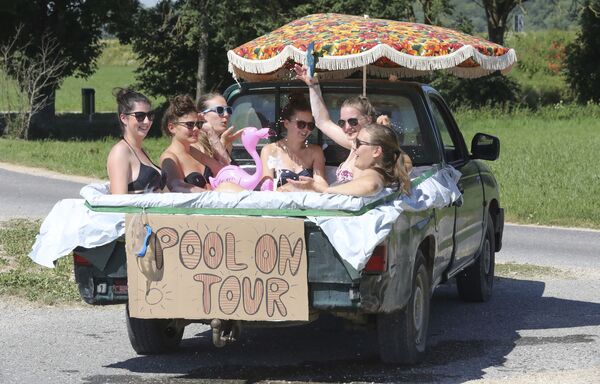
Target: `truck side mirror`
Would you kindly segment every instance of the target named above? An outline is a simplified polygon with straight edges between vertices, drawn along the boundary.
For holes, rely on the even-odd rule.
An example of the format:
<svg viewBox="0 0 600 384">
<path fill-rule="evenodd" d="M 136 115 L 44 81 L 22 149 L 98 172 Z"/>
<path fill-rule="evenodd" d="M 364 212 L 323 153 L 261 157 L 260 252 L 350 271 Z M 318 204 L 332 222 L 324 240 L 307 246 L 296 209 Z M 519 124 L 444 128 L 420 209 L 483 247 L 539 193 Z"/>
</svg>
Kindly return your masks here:
<svg viewBox="0 0 600 384">
<path fill-rule="evenodd" d="M 471 148 L 472 158 L 475 159 L 491 160 L 491 161 L 495 160 L 499 157 L 500 145 L 500 141 L 497 137 L 490 135 L 482 133 L 478 133 L 472 138 Z"/>
</svg>

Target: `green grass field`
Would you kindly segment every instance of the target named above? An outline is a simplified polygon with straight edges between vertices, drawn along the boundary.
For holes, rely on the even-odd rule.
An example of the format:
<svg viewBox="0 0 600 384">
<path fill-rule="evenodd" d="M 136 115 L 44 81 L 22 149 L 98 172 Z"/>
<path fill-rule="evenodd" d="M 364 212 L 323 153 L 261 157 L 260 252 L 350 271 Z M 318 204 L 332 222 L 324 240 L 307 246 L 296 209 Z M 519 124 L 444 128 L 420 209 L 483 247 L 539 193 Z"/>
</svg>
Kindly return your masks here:
<svg viewBox="0 0 600 384">
<path fill-rule="evenodd" d="M 491 110 L 458 112 L 456 116 L 468 143 L 475 132 L 484 132 L 499 136 L 501 143 L 500 159 L 490 164 L 501 186 L 501 198 L 508 220 L 523 223 L 600 228 L 600 201 L 597 197 L 600 192 L 600 172 L 596 166 L 600 161 L 600 137 L 597 133 L 600 129 L 600 106 L 590 105 L 586 107 L 570 106 L 547 107 L 535 113 L 523 110 L 512 113 Z"/>
<path fill-rule="evenodd" d="M 116 111 L 116 105 L 115 98 L 112 93 L 114 88 L 131 86 L 136 83 L 134 70 L 139 66 L 135 56 L 130 46 L 120 45 L 117 40 L 104 40 L 105 47 L 97 62 L 98 70 L 87 79 L 72 76 L 65 79 L 58 90 L 56 97 L 56 111 L 60 113 L 65 112 L 82 112 L 82 103 L 81 88 L 95 88 L 95 112 L 111 112 Z M 6 78 L 0 74 L 0 88 L 11 88 Z M 0 101 L 0 110 L 7 110 L 6 100 L 1 96 Z M 165 98 L 150 98 L 154 105 L 162 103 Z"/>
</svg>

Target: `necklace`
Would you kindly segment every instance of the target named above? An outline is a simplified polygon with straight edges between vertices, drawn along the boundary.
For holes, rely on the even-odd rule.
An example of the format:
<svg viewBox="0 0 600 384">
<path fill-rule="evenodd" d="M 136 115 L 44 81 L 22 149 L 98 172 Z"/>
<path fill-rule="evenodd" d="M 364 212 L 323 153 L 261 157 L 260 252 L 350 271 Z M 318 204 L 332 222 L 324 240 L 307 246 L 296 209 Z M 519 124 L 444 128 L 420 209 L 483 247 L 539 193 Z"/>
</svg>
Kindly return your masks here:
<svg viewBox="0 0 600 384">
<path fill-rule="evenodd" d="M 281 147 L 283 150 L 288 156 L 293 163 L 300 166 L 304 169 L 304 163 L 300 157 L 290 150 L 288 146 L 288 141 L 286 137 L 283 144 L 282 142 Z M 300 148 L 301 151 L 303 149 L 307 147 L 305 147 L 304 148 Z"/>
</svg>

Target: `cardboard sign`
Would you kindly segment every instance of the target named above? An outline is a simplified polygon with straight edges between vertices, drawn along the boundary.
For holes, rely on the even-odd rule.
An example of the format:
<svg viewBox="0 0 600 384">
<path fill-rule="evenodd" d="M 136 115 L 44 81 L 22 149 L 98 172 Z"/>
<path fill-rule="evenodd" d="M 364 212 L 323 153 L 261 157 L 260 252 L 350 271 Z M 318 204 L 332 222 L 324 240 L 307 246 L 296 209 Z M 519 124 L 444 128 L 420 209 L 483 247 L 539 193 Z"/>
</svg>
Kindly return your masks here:
<svg viewBox="0 0 600 384">
<path fill-rule="evenodd" d="M 127 214 L 126 219 L 127 267 L 130 316 L 138 318 L 228 319 L 272 321 L 295 320 L 308 320 L 307 261 L 303 219 L 286 218 L 230 217 L 192 215 L 167 215 Z M 146 223 L 151 229 L 151 235 L 147 229 Z"/>
</svg>

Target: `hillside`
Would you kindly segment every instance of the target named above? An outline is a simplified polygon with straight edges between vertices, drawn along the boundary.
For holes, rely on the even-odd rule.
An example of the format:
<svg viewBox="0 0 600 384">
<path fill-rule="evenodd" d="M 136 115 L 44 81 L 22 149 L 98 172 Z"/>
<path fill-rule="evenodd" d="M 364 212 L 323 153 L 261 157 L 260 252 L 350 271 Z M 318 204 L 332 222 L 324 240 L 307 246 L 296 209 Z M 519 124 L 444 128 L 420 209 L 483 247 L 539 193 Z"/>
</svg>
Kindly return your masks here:
<svg viewBox="0 0 600 384">
<path fill-rule="evenodd" d="M 509 24 L 510 31 L 514 28 L 514 14 L 524 14 L 524 25 L 525 31 L 534 31 L 551 29 L 566 30 L 576 29 L 578 26 L 578 8 L 572 5 L 573 0 L 527 0 L 513 10 Z M 452 26 L 458 15 L 466 16 L 473 24 L 475 32 L 487 32 L 487 24 L 484 10 L 474 0 L 449 0 L 454 8 L 453 15 L 442 20 L 445 25 Z"/>
</svg>

